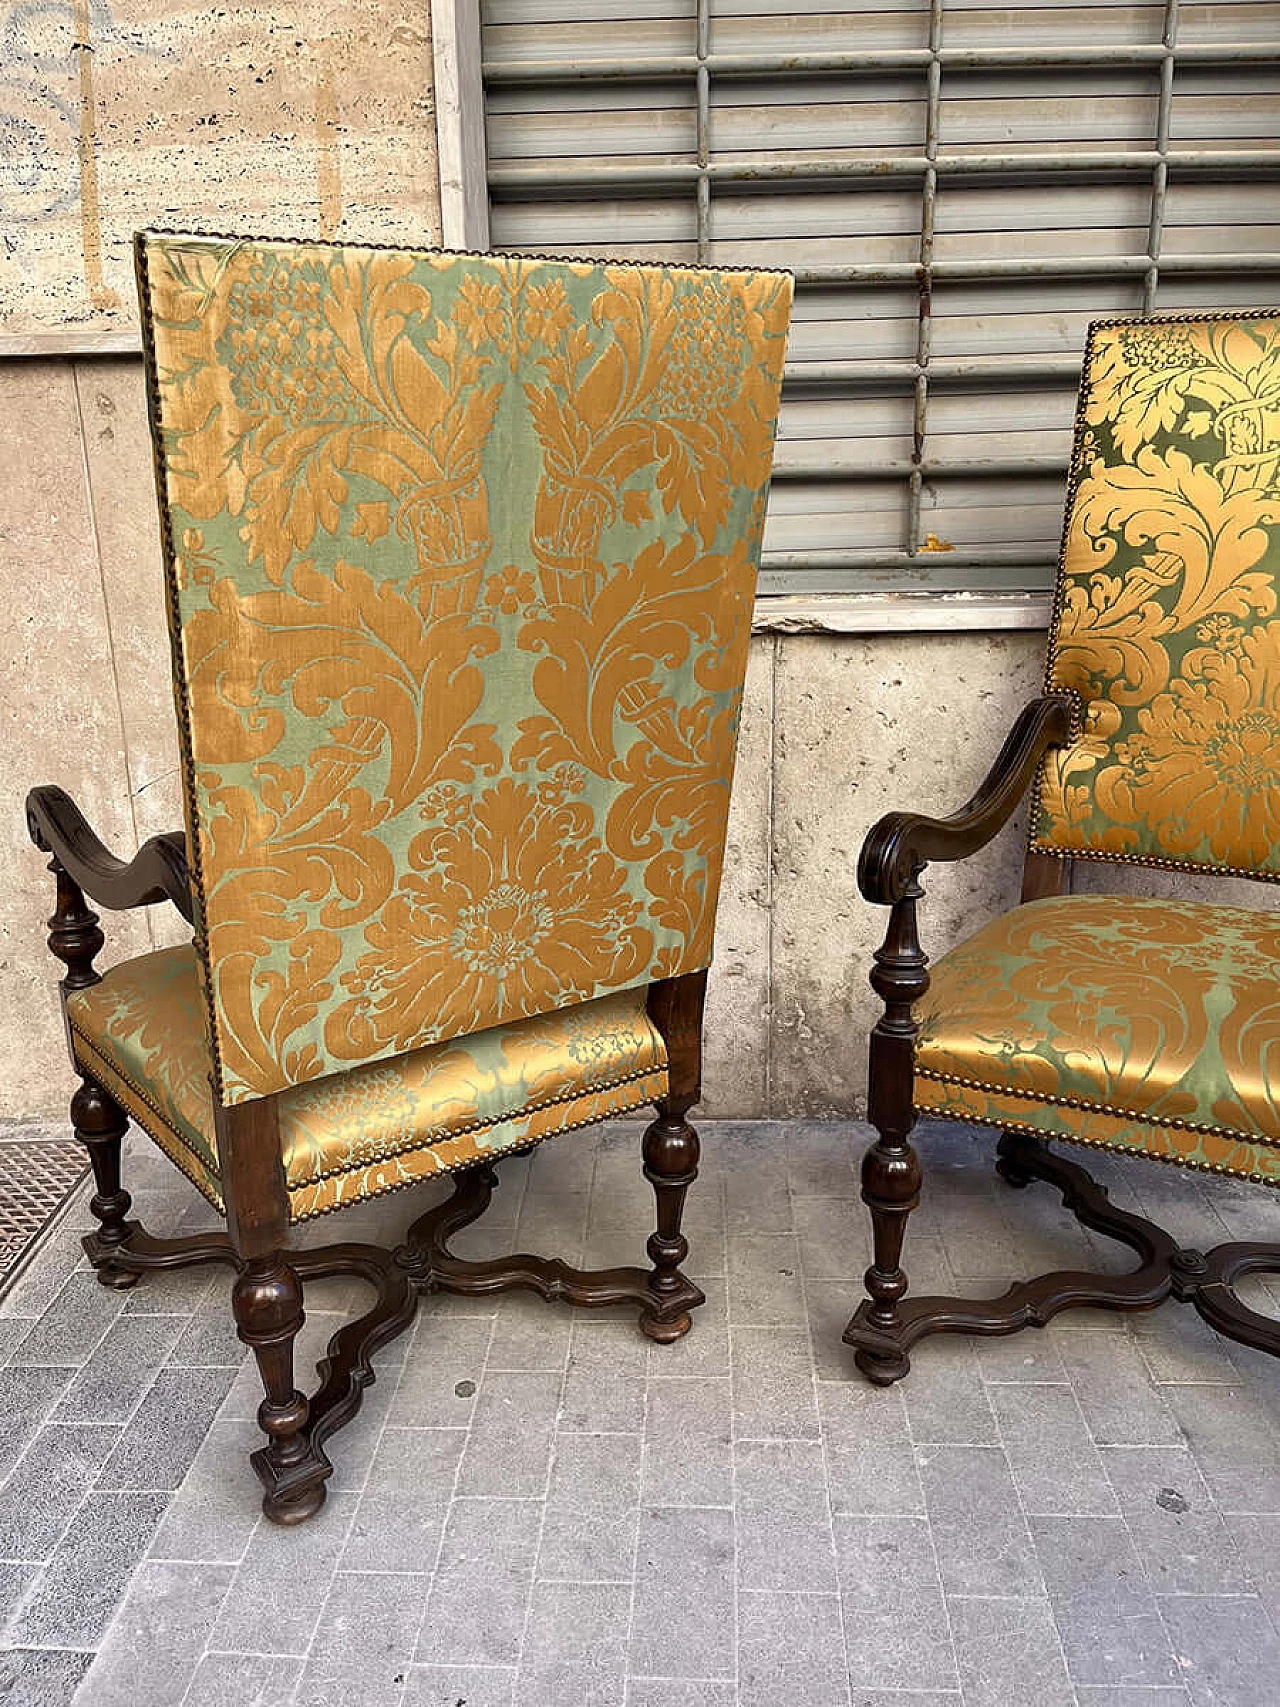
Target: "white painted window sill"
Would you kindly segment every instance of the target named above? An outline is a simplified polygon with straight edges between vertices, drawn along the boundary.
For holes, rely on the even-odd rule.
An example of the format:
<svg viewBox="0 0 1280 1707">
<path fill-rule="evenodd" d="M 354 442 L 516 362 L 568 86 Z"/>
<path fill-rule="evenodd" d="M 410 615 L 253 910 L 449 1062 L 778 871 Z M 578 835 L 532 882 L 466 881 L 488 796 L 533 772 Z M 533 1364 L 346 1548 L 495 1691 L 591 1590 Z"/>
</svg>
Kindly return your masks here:
<svg viewBox="0 0 1280 1707">
<path fill-rule="evenodd" d="M 965 593 L 925 594 L 881 594 L 768 595 L 757 598 L 752 624 L 753 632 L 781 634 L 856 634 L 1014 630 L 1047 630 L 1052 601 L 1047 593 L 998 596 Z"/>
</svg>

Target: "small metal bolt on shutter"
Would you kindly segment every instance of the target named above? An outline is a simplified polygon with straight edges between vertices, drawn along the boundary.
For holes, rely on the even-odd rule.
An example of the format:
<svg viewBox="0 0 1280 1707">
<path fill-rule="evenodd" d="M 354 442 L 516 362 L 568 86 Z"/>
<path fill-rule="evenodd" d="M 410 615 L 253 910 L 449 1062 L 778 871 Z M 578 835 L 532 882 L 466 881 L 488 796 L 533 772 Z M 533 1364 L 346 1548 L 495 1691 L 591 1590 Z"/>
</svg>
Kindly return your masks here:
<svg viewBox="0 0 1280 1707">
<path fill-rule="evenodd" d="M 1056 556 L 1073 404 L 1086 322 L 1101 315 L 1262 306 L 1280 297 L 1280 6 L 1270 0 L 993 6 L 978 0 L 860 0 L 862 11 L 837 11 L 814 0 L 482 0 L 482 56 L 493 248 L 791 267 L 799 281 L 760 592 L 1024 595 L 1048 588 Z"/>
</svg>

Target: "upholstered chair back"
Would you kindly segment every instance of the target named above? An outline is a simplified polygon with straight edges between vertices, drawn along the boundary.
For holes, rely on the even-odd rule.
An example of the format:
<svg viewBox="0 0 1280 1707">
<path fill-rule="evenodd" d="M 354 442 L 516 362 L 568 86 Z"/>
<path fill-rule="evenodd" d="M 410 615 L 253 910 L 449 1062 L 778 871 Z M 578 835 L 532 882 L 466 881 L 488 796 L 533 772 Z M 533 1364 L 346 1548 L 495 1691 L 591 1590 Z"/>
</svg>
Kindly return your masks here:
<svg viewBox="0 0 1280 1707">
<path fill-rule="evenodd" d="M 1280 875 L 1280 313 L 1098 322 L 1087 341 L 1046 684 L 1080 696 L 1079 738 L 1053 754 L 1039 782 L 1032 818 L 1033 850 L 1183 869 L 1217 869 L 1275 880 Z"/>
<path fill-rule="evenodd" d="M 462 255 L 150 233 L 137 244 L 198 931 L 218 1095 L 228 1105 L 410 1049 L 705 967 L 709 958 L 791 291 L 787 275 Z"/>
</svg>

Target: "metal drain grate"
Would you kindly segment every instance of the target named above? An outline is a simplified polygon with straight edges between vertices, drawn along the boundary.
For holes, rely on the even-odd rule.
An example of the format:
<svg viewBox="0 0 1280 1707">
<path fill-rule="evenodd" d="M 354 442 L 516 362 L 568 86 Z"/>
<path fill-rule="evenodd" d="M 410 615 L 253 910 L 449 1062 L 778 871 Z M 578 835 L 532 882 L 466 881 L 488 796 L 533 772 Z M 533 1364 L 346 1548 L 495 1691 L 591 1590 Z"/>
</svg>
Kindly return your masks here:
<svg viewBox="0 0 1280 1707">
<path fill-rule="evenodd" d="M 26 1252 L 86 1174 L 87 1160 L 83 1147 L 71 1139 L 58 1141 L 0 1141 L 0 1291 L 4 1287 Z"/>
</svg>

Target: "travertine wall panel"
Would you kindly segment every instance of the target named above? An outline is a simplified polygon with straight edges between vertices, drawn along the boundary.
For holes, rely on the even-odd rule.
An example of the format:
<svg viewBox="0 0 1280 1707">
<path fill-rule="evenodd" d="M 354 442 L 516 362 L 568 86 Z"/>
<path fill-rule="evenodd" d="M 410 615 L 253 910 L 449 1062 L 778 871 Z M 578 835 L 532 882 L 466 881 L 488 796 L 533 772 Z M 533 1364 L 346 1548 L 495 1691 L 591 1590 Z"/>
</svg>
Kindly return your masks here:
<svg viewBox="0 0 1280 1707">
<path fill-rule="evenodd" d="M 883 938 L 887 912 L 861 901 L 855 879 L 858 850 L 868 829 L 886 810 L 903 809 L 945 813 L 958 808 L 983 778 L 1018 708 L 1040 691 L 1044 636 L 1032 632 L 997 634 L 790 637 L 779 640 L 775 681 L 774 853 L 770 1112 L 779 1116 L 857 1112 L 865 1092 L 867 1030 L 880 1009 L 866 981 L 873 951 Z M 984 854 L 964 864 L 930 869 L 920 917 L 924 948 L 934 958 L 1019 896 L 1025 816 L 1020 815 Z"/>
<path fill-rule="evenodd" d="M 53 879 L 26 835 L 24 797 L 34 783 L 60 783 L 74 796 L 103 835 L 127 850 L 135 844 L 113 659 L 83 452 L 74 378 L 70 364 L 41 361 L 0 366 L 0 560 L 5 594 L 0 632 L 0 853 L 6 875 L 0 901 L 0 1119 L 63 1112 L 74 1081 L 67 1058 L 56 994 L 57 963 L 47 954 L 43 922 L 53 910 Z M 143 952 L 149 944 L 145 919 L 110 915 L 104 921 L 115 958 Z"/>
<path fill-rule="evenodd" d="M 716 934 L 716 958 L 709 977 L 704 1049 L 704 1114 L 709 1118 L 747 1118 L 768 1107 L 771 934 L 771 827 L 774 639 L 762 636 L 753 639 L 748 665 Z"/>
<path fill-rule="evenodd" d="M 142 370 L 136 359 L 102 359 L 77 362 L 76 375 L 91 500 L 101 558 L 102 579 L 109 618 L 133 814 L 139 841 L 182 826 L 181 790 L 164 606 L 163 578 Z M 149 909 L 152 925 L 169 918 L 183 924 L 172 909 Z"/>
<path fill-rule="evenodd" d="M 6 243 L 0 251 L 0 330 L 23 334 L 75 327 L 91 334 L 125 330 L 137 324 L 129 239 L 136 225 L 173 224 L 289 235 L 344 235 L 387 241 L 439 241 L 429 8 L 392 0 L 305 1 L 211 8 L 164 0 L 52 0 L 46 5 L 0 9 L 8 61 L 0 89 L 0 127 L 8 131 L 0 159 L 0 207 L 5 209 Z"/>
</svg>

